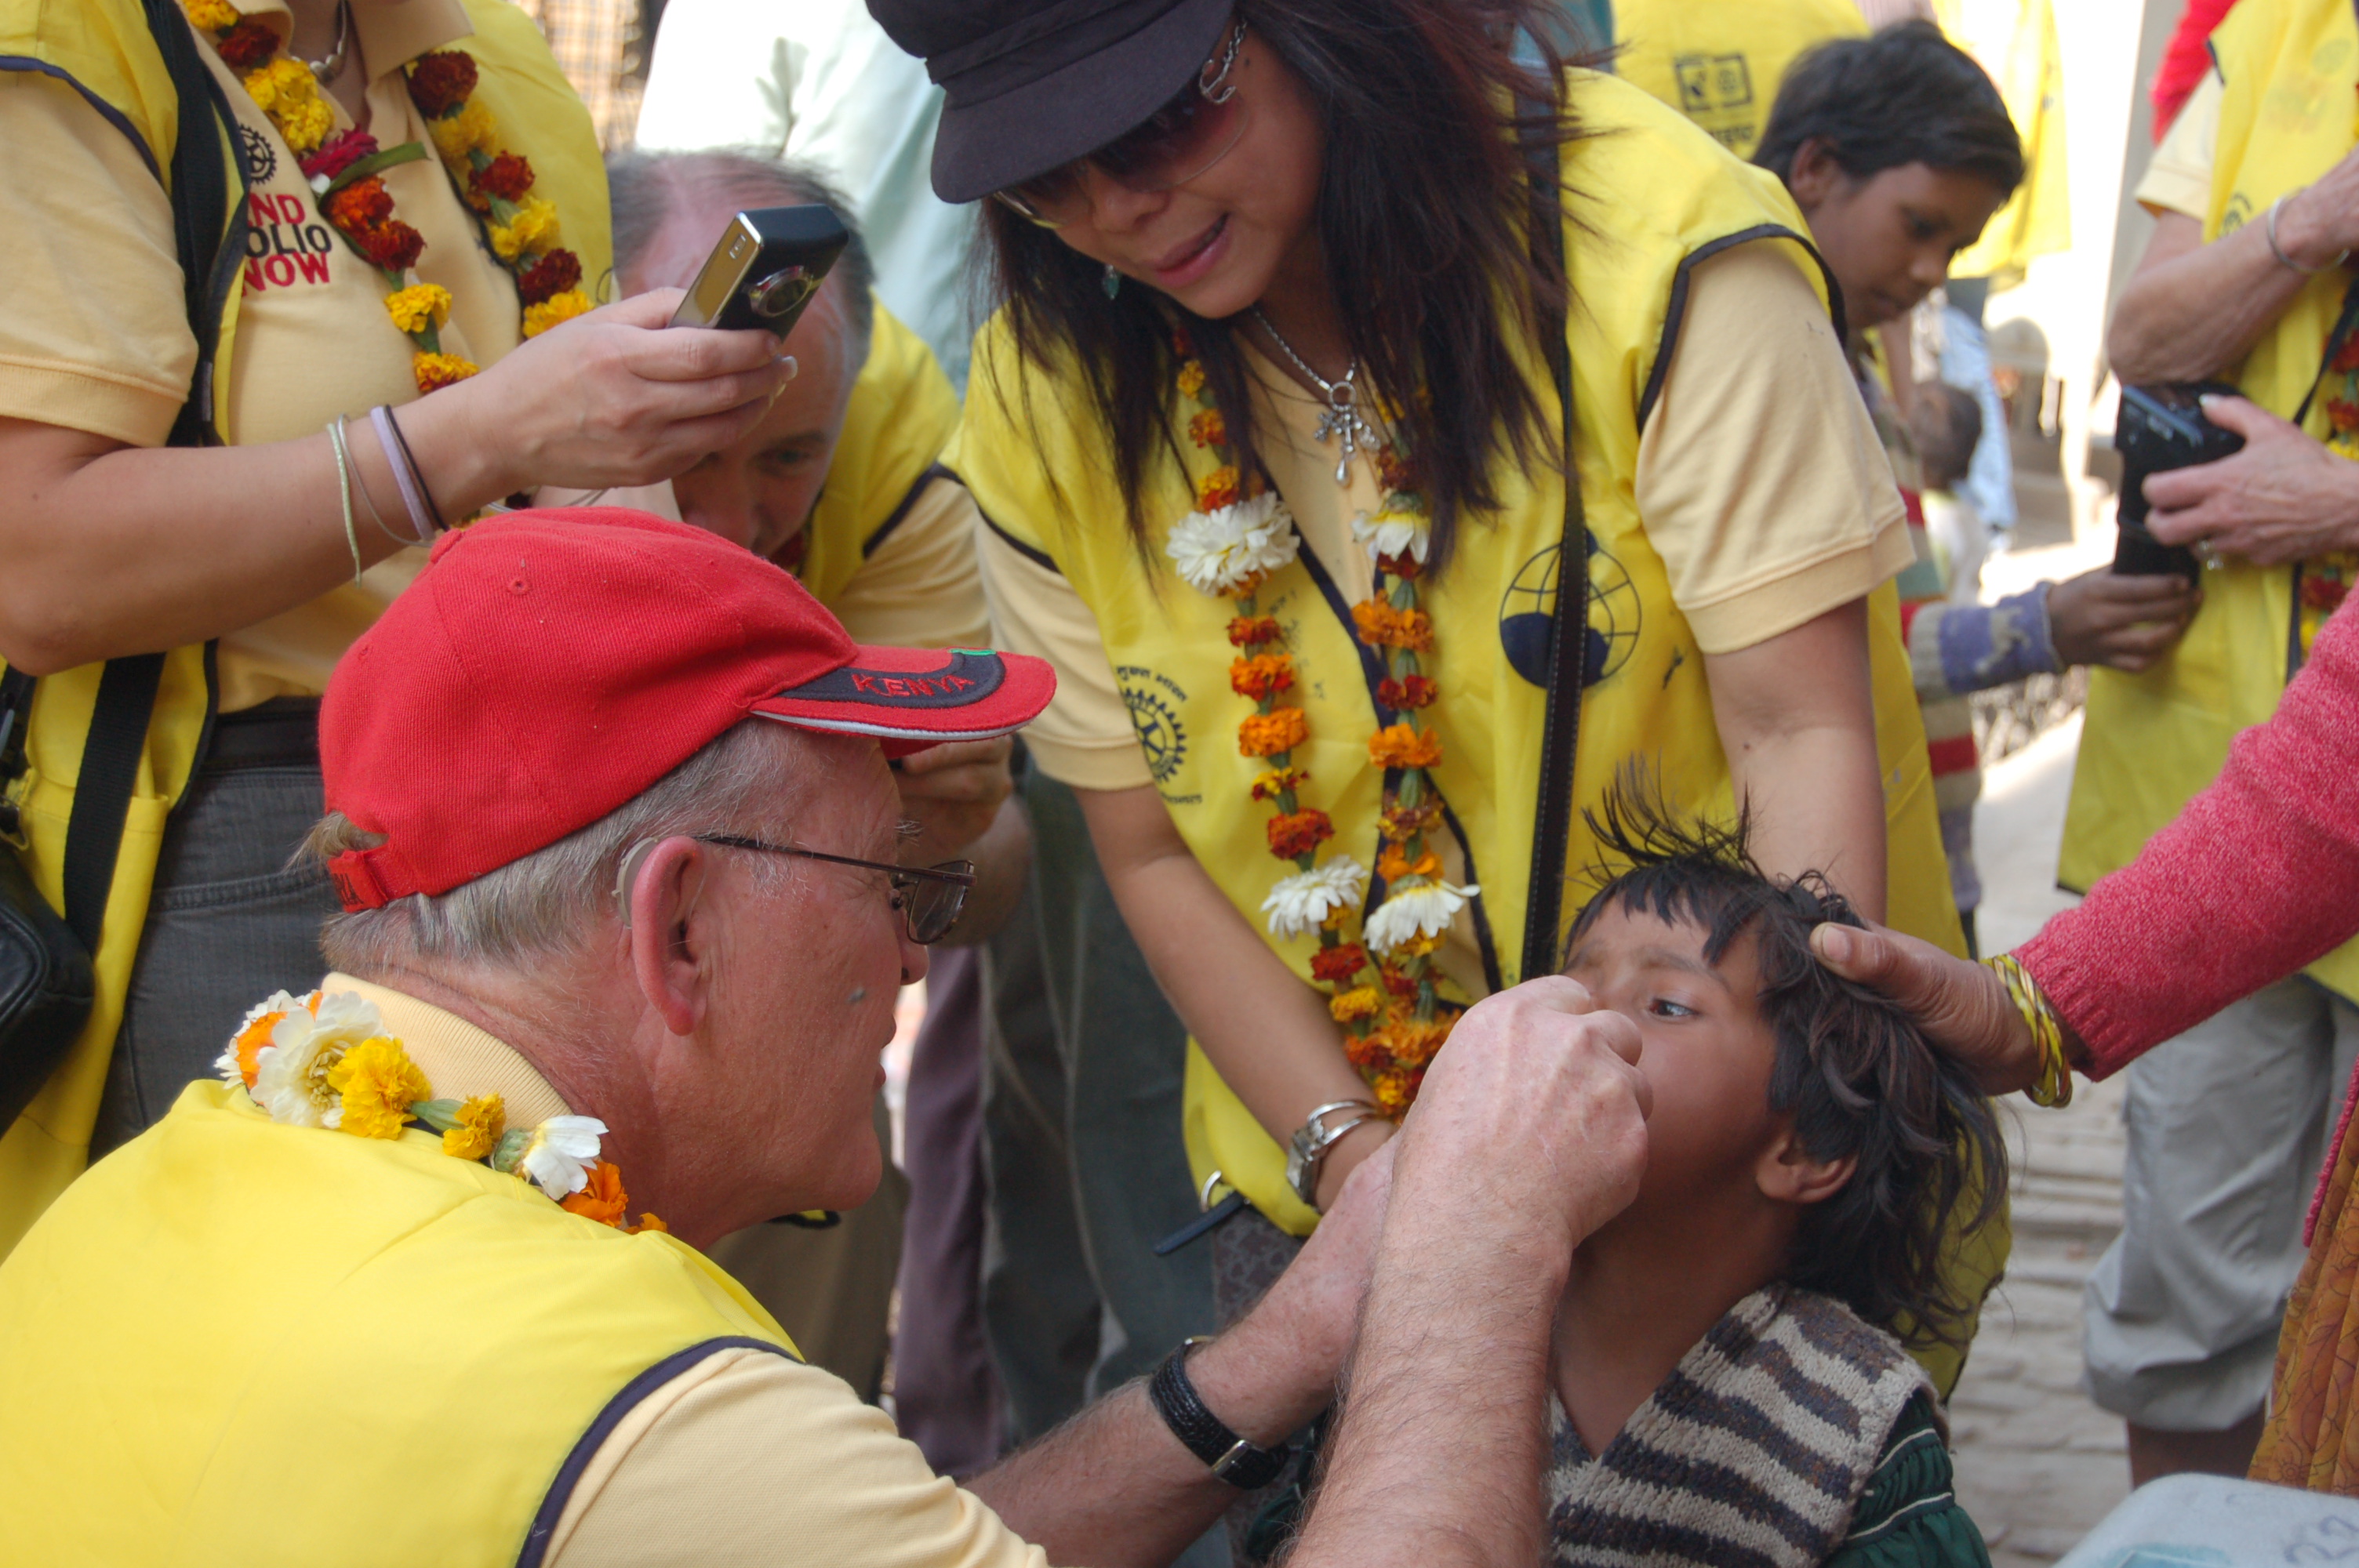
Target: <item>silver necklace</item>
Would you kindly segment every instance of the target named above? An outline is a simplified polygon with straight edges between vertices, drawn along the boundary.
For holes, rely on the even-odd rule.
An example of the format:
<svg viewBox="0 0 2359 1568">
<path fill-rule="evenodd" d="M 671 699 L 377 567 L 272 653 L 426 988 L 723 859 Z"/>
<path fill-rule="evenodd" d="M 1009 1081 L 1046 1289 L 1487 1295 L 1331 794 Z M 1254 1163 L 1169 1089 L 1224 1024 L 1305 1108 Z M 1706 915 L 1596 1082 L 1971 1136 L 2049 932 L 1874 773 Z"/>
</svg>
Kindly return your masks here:
<svg viewBox="0 0 2359 1568">
<path fill-rule="evenodd" d="M 328 85 L 341 75 L 347 62 L 351 26 L 350 0 L 339 0 L 337 10 L 337 27 L 335 44 L 331 53 L 322 59 L 301 61 L 320 85 Z"/>
<path fill-rule="evenodd" d="M 1330 382 L 1310 366 L 1266 318 L 1257 304 L 1252 310 L 1253 317 L 1290 362 L 1316 386 L 1326 404 L 1314 428 L 1313 440 L 1321 444 L 1332 437 L 1340 439 L 1339 459 L 1334 476 L 1338 485 L 1347 485 L 1349 466 L 1363 446 L 1379 446 L 1382 437 L 1359 411 L 1356 402 L 1357 359 L 1355 355 L 1342 380 Z"/>
</svg>

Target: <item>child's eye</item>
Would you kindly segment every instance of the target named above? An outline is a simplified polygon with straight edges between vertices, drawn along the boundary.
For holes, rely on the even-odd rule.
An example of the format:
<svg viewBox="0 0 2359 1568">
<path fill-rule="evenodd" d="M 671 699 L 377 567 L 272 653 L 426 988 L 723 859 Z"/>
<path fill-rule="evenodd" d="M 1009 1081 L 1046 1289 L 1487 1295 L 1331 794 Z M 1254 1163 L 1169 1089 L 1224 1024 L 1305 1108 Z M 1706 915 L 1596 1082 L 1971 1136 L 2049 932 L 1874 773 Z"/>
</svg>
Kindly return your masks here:
<svg viewBox="0 0 2359 1568">
<path fill-rule="evenodd" d="M 1680 1002 L 1665 998 L 1652 999 L 1649 1009 L 1655 1015 L 1676 1020 L 1696 1016 L 1696 1010 Z"/>
</svg>

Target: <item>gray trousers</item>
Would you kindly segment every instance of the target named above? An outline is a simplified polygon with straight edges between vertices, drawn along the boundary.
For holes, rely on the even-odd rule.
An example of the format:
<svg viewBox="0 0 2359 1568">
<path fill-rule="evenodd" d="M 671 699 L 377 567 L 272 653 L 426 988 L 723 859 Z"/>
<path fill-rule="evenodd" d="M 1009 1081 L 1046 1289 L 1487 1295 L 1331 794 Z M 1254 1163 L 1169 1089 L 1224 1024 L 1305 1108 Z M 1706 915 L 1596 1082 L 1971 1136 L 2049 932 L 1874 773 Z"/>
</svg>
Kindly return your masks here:
<svg viewBox="0 0 2359 1568">
<path fill-rule="evenodd" d="M 986 949 L 992 1008 L 987 1034 L 984 1136 L 990 1209 L 984 1261 L 985 1329 L 1008 1400 L 1007 1440 L 1029 1441 L 1118 1384 L 1150 1370 L 1184 1336 L 1215 1332 L 1210 1249 L 1201 1242 L 1168 1259 L 1152 1256 L 1153 1242 L 1192 1219 L 1198 1209 L 1180 1135 L 1185 1032 L 1167 1004 L 1113 903 L 1072 791 L 1034 772 L 1024 786 L 1036 837 L 1035 864 L 1021 912 Z"/>
<path fill-rule="evenodd" d="M 278 989 L 303 993 L 321 977 L 319 930 L 341 907 L 329 878 L 318 868 L 288 869 L 288 859 L 324 810 L 318 767 L 277 766 L 201 773 L 168 827 L 125 1012 L 114 1049 L 91 1152 L 93 1161 L 159 1119 L 190 1081 L 213 1075 L 212 1065 L 245 1012 Z"/>
<path fill-rule="evenodd" d="M 2259 1411 L 2267 1396 L 2286 1303 L 2305 1256 L 2301 1231 L 2332 1124 L 2359 1053 L 2359 1009 L 2299 976 L 2266 988 L 2144 1055 L 2128 1067 L 2123 1232 L 2100 1260 L 2084 1291 L 2084 1349 L 2090 1394 L 2099 1406 L 2143 1427 L 2167 1431 L 2223 1431 Z"/>
</svg>

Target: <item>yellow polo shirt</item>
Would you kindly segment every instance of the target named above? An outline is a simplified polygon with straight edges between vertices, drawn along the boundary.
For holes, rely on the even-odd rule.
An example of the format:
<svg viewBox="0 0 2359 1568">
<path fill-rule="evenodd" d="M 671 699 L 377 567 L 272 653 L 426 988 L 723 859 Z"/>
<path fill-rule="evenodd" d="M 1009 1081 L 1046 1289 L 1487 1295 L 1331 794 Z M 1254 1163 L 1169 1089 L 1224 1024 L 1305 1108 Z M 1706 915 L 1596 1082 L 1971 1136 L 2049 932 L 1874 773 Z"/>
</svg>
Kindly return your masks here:
<svg viewBox="0 0 2359 1568">
<path fill-rule="evenodd" d="M 1045 1568 L 1045 1554 L 1015 1536 L 984 1503 L 932 1470 L 887 1418 L 832 1374 L 766 1350 L 739 1348 L 710 1356 L 639 1401 L 598 1447 L 561 1513 L 544 1562 L 550 1568 L 720 1568 L 796 1560 L 861 1568 Z M 367 999 L 441 1096 L 502 1094 L 512 1123 L 525 1127 L 569 1108 L 521 1054 L 466 1020 L 399 991 L 342 974 L 331 974 L 321 986 Z"/>
<path fill-rule="evenodd" d="M 80 429 L 133 446 L 161 446 L 186 395 L 197 346 L 187 323 L 168 197 L 132 141 L 69 84 L 37 71 L 6 71 L 0 85 L 0 273 L 10 291 L 0 319 L 0 416 Z M 255 445 L 315 435 L 332 416 L 415 400 L 411 342 L 386 314 L 386 281 L 326 223 L 294 155 L 241 83 L 201 37 L 198 47 L 237 117 L 249 178 L 251 230 L 226 401 L 226 433 L 233 445 Z M 398 217 L 425 237 L 417 276 L 449 289 L 453 305 L 442 348 L 487 365 L 520 342 L 520 308 L 513 277 L 483 243 L 477 221 L 458 199 L 405 87 L 404 64 L 473 31 L 459 0 L 353 5 L 353 26 L 369 73 L 370 131 L 382 146 L 424 142 L 429 156 L 383 172 Z M 220 708 L 230 712 L 280 695 L 318 696 L 340 655 L 424 566 L 425 551 L 406 549 L 370 569 L 361 580 L 219 640 Z M 241 11 L 288 26 L 283 3 L 245 0 Z M 397 528 L 407 528 L 397 494 L 375 498 Z M 341 131 L 353 123 L 333 96 L 322 93 Z M 560 212 L 560 222 L 606 220 Z"/>
</svg>

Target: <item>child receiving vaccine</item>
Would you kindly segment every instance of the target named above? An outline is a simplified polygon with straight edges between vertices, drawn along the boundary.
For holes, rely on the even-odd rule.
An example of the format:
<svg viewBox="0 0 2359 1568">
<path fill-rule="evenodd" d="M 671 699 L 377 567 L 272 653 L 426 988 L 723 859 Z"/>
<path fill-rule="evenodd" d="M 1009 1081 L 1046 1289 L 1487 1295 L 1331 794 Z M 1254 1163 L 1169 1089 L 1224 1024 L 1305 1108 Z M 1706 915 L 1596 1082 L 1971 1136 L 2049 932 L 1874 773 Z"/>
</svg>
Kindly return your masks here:
<svg viewBox="0 0 2359 1568">
<path fill-rule="evenodd" d="M 1745 828 L 1677 824 L 1640 789 L 1623 788 L 1592 824 L 1617 871 L 1587 905 L 1570 937 L 1564 972 L 1639 1026 L 1653 1097 L 1647 1171 L 1633 1205 L 1581 1245 L 1559 1309 L 1553 1344 L 1552 1465 L 1546 1487 L 1557 1563 L 1841 1564 L 1844 1568 L 1988 1564 L 1980 1532 L 1953 1498 L 1944 1415 L 1908 1345 L 1951 1337 L 1972 1303 L 1949 1298 L 1941 1282 L 1944 1249 L 1995 1211 L 2006 1164 L 1993 1108 L 1962 1069 L 1934 1054 L 1902 1011 L 1822 969 L 1807 945 L 1818 923 L 1859 921 L 1819 877 L 1768 878 L 1747 855 Z"/>
</svg>

